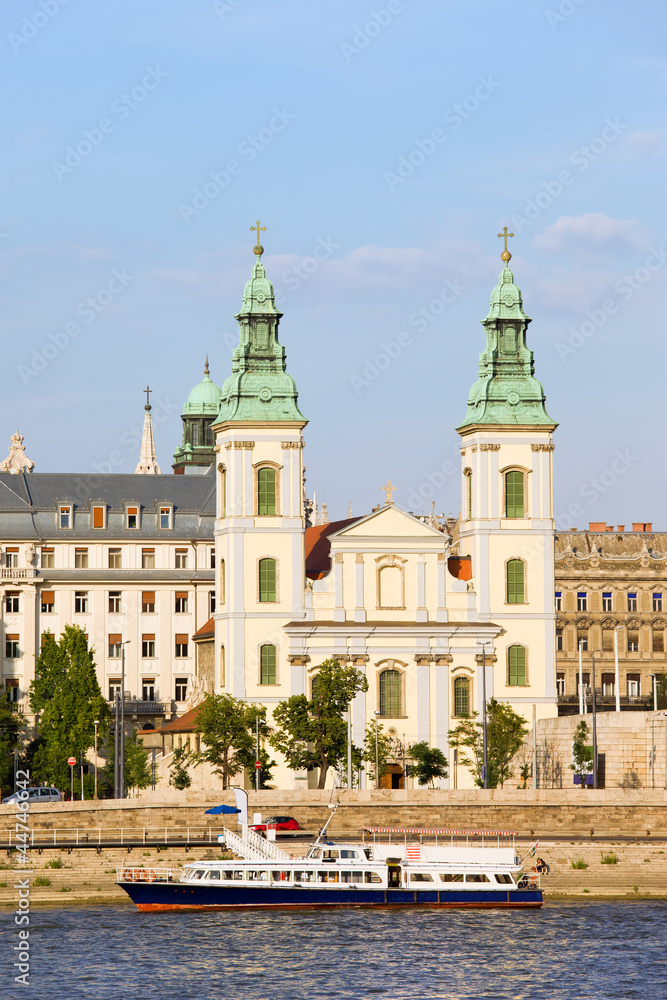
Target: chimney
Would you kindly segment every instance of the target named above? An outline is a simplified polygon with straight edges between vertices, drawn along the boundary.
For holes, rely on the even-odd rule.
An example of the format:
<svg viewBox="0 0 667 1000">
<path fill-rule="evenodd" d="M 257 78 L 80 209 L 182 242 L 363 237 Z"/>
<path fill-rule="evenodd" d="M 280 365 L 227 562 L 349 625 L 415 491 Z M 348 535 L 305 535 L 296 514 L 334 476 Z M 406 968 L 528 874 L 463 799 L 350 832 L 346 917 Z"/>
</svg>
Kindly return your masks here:
<svg viewBox="0 0 667 1000">
<path fill-rule="evenodd" d="M 633 532 L 652 532 L 652 523 L 633 522 L 632 528 Z"/>
<path fill-rule="evenodd" d="M 605 532 L 607 529 L 606 522 L 589 522 L 589 532 Z"/>
<path fill-rule="evenodd" d="M 619 533 L 624 533 L 625 531 L 625 525 L 618 525 L 618 529 L 617 529 Z"/>
</svg>

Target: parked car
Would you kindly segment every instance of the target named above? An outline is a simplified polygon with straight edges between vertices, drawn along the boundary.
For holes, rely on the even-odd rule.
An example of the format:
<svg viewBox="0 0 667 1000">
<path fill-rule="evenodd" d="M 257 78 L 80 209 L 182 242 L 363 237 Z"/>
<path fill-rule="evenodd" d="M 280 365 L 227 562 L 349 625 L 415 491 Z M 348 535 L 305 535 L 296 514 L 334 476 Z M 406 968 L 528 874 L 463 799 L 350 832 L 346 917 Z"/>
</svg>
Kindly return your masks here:
<svg viewBox="0 0 667 1000">
<path fill-rule="evenodd" d="M 27 798 L 29 802 L 36 804 L 44 804 L 62 801 L 62 795 L 60 791 L 53 787 L 28 788 L 23 792 L 16 792 L 2 799 L 2 804 L 11 804 Z"/>
<path fill-rule="evenodd" d="M 298 823 L 293 817 L 287 816 L 274 816 L 266 819 L 263 823 L 252 825 L 248 828 L 256 832 L 265 832 L 269 826 L 275 828 L 277 832 L 291 832 L 298 831 L 302 829 Z"/>
</svg>

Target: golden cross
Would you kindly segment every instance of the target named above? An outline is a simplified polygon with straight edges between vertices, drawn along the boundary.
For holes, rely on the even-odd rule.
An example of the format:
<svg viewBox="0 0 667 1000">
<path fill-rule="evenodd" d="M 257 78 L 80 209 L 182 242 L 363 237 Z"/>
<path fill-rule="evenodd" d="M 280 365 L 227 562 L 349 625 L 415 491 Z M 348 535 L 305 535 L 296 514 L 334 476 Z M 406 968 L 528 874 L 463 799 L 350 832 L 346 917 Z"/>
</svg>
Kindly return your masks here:
<svg viewBox="0 0 667 1000">
<path fill-rule="evenodd" d="M 250 230 L 257 233 L 257 241 L 256 246 L 260 246 L 260 238 L 259 240 L 260 231 L 266 231 L 266 227 L 260 225 L 260 220 L 257 220 L 256 225 L 250 228 Z"/>
<path fill-rule="evenodd" d="M 150 394 L 153 390 L 152 390 L 147 386 L 145 390 L 147 397 L 147 404 L 145 405 L 149 406 L 150 404 L 149 396 Z"/>
<path fill-rule="evenodd" d="M 508 228 L 509 227 L 505 226 L 503 232 L 498 234 L 498 238 L 504 238 L 504 252 L 508 252 L 508 247 L 507 243 L 508 237 L 510 238 L 514 237 L 514 234 L 508 232 Z"/>
<path fill-rule="evenodd" d="M 397 491 L 397 488 L 393 487 L 389 478 L 386 485 L 386 486 L 381 488 L 386 492 L 386 504 L 389 505 L 393 504 L 393 492 Z"/>
</svg>

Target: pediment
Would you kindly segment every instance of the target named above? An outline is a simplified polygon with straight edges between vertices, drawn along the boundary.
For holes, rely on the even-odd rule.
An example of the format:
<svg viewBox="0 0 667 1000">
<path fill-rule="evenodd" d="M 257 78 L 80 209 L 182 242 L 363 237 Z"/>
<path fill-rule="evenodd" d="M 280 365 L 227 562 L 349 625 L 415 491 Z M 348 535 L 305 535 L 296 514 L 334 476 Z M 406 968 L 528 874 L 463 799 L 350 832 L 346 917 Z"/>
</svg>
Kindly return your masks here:
<svg viewBox="0 0 667 1000">
<path fill-rule="evenodd" d="M 376 537 L 399 538 L 424 538 L 432 541 L 438 539 L 444 543 L 448 536 L 442 532 L 426 524 L 392 504 L 388 505 L 330 536 L 332 540 Z"/>
</svg>

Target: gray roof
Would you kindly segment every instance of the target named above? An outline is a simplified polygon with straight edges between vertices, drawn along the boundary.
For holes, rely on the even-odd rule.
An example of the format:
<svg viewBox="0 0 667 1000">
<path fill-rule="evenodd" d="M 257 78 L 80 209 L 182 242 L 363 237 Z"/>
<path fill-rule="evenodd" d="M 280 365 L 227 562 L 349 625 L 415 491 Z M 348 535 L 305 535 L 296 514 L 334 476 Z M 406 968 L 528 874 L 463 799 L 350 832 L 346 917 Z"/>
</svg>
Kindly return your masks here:
<svg viewBox="0 0 667 1000">
<path fill-rule="evenodd" d="M 50 473 L 0 474 L 0 537 L 7 540 L 69 538 L 143 539 L 154 538 L 212 539 L 215 513 L 215 475 L 213 467 L 204 475 L 160 475 Z M 74 508 L 73 529 L 60 529 L 57 525 L 57 503 L 70 501 Z M 93 530 L 90 521 L 90 501 L 106 504 L 107 508 L 107 527 Z M 125 504 L 136 502 L 141 508 L 140 529 L 125 529 L 124 513 Z M 158 528 L 158 509 L 161 504 L 173 504 L 174 514 L 173 529 L 167 532 Z"/>
</svg>

